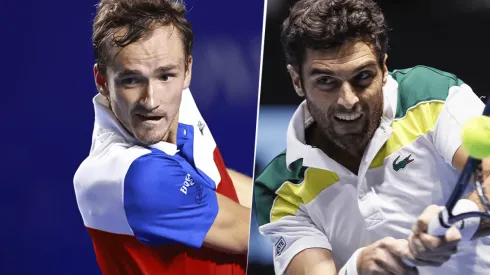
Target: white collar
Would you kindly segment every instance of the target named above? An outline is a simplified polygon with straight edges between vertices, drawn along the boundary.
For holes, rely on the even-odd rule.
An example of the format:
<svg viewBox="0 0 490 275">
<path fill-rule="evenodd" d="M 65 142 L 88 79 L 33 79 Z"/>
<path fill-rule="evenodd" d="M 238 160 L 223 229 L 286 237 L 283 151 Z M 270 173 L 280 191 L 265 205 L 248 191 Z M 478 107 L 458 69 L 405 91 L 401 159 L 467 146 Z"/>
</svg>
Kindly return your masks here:
<svg viewBox="0 0 490 275">
<path fill-rule="evenodd" d="M 108 100 L 103 96 L 101 94 L 97 94 L 93 99 L 94 110 L 95 114 L 95 119 L 94 132 L 93 134 L 94 138 L 99 135 L 103 132 L 111 132 L 123 138 L 128 144 L 133 145 L 139 145 L 145 147 L 154 148 L 162 151 L 169 155 L 174 155 L 178 152 L 176 144 L 165 142 L 161 142 L 151 145 L 143 145 L 135 138 L 123 127 L 110 109 Z"/>
<path fill-rule="evenodd" d="M 300 159 L 303 159 L 303 166 L 319 168 L 326 167 L 331 167 L 335 171 L 339 171 L 346 170 L 342 166 L 327 156 L 318 148 L 314 148 L 310 145 L 305 144 L 305 129 L 314 121 L 306 107 L 306 100 L 302 102 L 293 115 L 287 130 L 287 139 L 286 162 L 288 169 L 292 163 Z M 398 83 L 389 75 L 386 83 L 383 87 L 384 108 L 381 120 L 382 127 L 386 127 L 390 125 L 394 118 L 396 113 L 398 96 Z"/>
</svg>

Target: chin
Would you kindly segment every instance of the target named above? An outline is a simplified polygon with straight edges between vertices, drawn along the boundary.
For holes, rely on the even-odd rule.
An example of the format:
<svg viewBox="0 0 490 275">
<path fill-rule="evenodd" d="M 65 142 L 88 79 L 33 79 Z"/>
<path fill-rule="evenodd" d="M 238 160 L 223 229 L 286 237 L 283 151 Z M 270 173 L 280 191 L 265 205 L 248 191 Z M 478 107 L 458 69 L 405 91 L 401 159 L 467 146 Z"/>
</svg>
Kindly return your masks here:
<svg viewBox="0 0 490 275">
<path fill-rule="evenodd" d="M 336 132 L 331 130 L 331 131 L 327 132 L 327 137 L 335 144 L 339 147 L 348 151 L 357 151 L 365 145 L 367 140 L 367 133 L 362 131 L 349 133 Z"/>
<path fill-rule="evenodd" d="M 366 142 L 366 138 L 365 135 L 355 134 L 348 134 L 340 137 L 337 141 L 340 144 L 345 148 L 349 150 L 353 150 L 356 151 L 364 146 Z"/>
<path fill-rule="evenodd" d="M 136 133 L 138 134 L 135 134 L 136 139 L 143 144 L 148 145 L 152 145 L 165 140 L 166 139 L 166 135 L 163 133 L 157 133 L 153 131 L 149 130 L 151 131 L 141 131 Z"/>
</svg>

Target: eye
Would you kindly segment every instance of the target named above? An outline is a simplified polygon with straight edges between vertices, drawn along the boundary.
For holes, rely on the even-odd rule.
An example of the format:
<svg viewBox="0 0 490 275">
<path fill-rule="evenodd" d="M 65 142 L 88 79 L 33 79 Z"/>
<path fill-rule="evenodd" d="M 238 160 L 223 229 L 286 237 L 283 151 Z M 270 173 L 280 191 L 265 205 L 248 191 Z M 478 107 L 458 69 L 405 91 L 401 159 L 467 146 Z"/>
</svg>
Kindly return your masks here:
<svg viewBox="0 0 490 275">
<path fill-rule="evenodd" d="M 168 82 L 169 81 L 175 77 L 175 75 L 171 74 L 162 74 L 159 79 L 164 82 Z"/>
<path fill-rule="evenodd" d="M 336 82 L 336 80 L 334 78 L 326 76 L 323 77 L 319 78 L 318 78 L 316 82 L 318 86 L 329 86 L 327 87 L 333 86 Z"/>
<path fill-rule="evenodd" d="M 366 80 L 371 78 L 372 77 L 372 73 L 367 71 L 365 71 L 358 74 L 358 79 L 361 80 Z"/>
<path fill-rule="evenodd" d="M 122 79 L 121 82 L 124 86 L 134 86 L 138 84 L 139 84 L 139 79 L 138 79 L 134 77 L 129 77 Z"/>
<path fill-rule="evenodd" d="M 356 76 L 357 80 L 361 81 L 365 81 L 370 79 L 373 78 L 373 73 L 369 71 L 365 71 L 361 72 Z"/>
<path fill-rule="evenodd" d="M 374 75 L 372 72 L 368 71 L 364 71 L 357 74 L 357 76 L 355 78 L 355 85 L 357 85 L 363 87 L 367 86 L 371 83 L 374 76 Z"/>
</svg>

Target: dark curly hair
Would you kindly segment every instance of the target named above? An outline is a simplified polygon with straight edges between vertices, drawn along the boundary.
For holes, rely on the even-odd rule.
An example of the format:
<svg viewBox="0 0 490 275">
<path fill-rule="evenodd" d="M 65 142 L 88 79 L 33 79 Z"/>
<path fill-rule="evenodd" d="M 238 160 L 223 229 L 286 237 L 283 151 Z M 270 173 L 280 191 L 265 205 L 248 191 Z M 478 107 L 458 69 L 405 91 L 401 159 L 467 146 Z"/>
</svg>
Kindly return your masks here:
<svg viewBox="0 0 490 275">
<path fill-rule="evenodd" d="M 184 45 L 184 51 L 186 56 L 191 56 L 194 36 L 190 22 L 184 17 L 186 13 L 186 8 L 182 1 L 176 0 L 101 0 L 97 6 L 97 11 L 93 25 L 93 34 L 92 38 L 95 58 L 100 71 L 104 72 L 108 64 L 115 55 L 112 50 L 116 47 L 122 48 L 140 39 L 157 25 L 165 26 L 170 25 L 177 29 Z M 124 35 L 120 37 L 115 35 L 121 28 L 126 30 Z"/>
<path fill-rule="evenodd" d="M 300 71 L 306 49 L 324 50 L 336 47 L 341 45 L 347 41 L 352 41 L 361 40 L 375 47 L 378 62 L 381 68 L 388 48 L 388 28 L 381 10 L 373 0 L 299 0 L 292 8 L 289 16 L 284 22 L 282 26 L 281 41 L 286 55 L 287 63 L 292 65 Z"/>
</svg>

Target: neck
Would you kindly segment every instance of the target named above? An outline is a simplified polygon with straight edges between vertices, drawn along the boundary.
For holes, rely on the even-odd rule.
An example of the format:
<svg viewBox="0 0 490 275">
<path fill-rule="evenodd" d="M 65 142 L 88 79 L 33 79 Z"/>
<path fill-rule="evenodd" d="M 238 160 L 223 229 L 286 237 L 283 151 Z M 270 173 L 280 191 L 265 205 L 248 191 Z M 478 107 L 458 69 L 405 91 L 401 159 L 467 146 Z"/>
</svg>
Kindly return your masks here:
<svg viewBox="0 0 490 275">
<path fill-rule="evenodd" d="M 365 151 L 367 144 L 361 146 L 351 147 L 354 149 L 349 149 L 341 147 L 334 142 L 328 137 L 324 133 L 317 125 L 318 124 L 314 123 L 310 127 L 306 129 L 306 143 L 314 147 L 321 149 L 324 153 L 337 162 L 349 170 L 353 173 L 357 175 L 361 161 Z"/>
<path fill-rule="evenodd" d="M 171 125 L 168 133 L 164 139 L 163 141 L 174 144 L 177 144 L 177 133 L 178 127 L 179 115 L 177 112 L 177 114 L 173 121 Z"/>
</svg>

